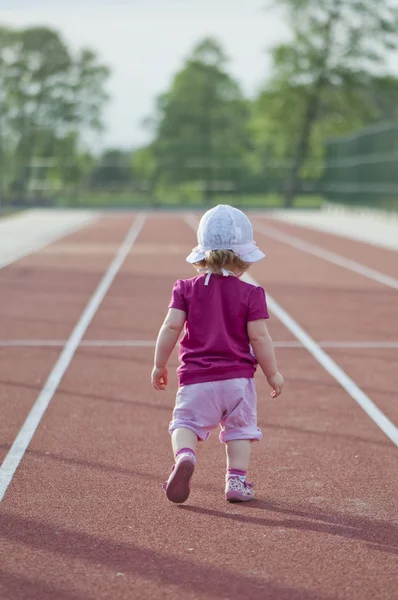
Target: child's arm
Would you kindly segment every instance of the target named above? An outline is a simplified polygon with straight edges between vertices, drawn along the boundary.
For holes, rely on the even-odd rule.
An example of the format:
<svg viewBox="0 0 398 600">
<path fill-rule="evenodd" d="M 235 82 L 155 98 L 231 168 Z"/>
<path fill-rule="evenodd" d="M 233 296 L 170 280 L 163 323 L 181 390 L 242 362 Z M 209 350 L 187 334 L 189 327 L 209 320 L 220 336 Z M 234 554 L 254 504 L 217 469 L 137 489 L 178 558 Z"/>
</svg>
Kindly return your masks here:
<svg viewBox="0 0 398 600">
<path fill-rule="evenodd" d="M 270 336 L 264 319 L 253 321 L 248 322 L 248 336 L 257 361 L 266 377 L 269 384 L 273 389 L 271 397 L 275 398 L 282 393 L 284 380 L 282 376 L 278 371 L 272 340 Z"/>
<path fill-rule="evenodd" d="M 168 376 L 167 363 L 174 348 L 177 342 L 184 325 L 186 318 L 186 312 L 176 309 L 170 308 L 166 318 L 160 330 L 157 340 L 155 354 L 154 367 L 152 373 L 152 384 L 155 389 L 164 391 L 168 384 Z"/>
</svg>

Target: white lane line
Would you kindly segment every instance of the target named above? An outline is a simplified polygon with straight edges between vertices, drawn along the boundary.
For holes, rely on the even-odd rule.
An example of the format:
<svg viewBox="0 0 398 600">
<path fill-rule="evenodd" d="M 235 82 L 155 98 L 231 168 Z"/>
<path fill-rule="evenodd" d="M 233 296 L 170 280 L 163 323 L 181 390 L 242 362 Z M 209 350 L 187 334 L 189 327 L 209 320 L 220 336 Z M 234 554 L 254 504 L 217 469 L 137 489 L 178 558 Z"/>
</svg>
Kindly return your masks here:
<svg viewBox="0 0 398 600">
<path fill-rule="evenodd" d="M 136 219 L 118 250 L 115 257 L 105 273 L 102 279 L 82 314 L 49 376 L 42 390 L 36 400 L 27 418 L 0 468 L 0 502 L 1 502 L 11 482 L 15 472 L 53 396 L 73 357 L 89 325 L 137 238 L 145 222 L 145 215 L 140 215 Z"/>
<path fill-rule="evenodd" d="M 19 253 L 15 254 L 10 258 L 4 260 L 0 260 L 0 270 L 34 253 L 44 249 L 48 246 L 61 240 L 79 231 L 92 224 L 101 217 L 98 215 L 93 215 L 92 219 L 72 227 L 66 231 L 56 235 L 47 237 L 44 241 L 39 242 L 28 247 Z"/>
<path fill-rule="evenodd" d="M 268 293 L 267 295 L 267 303 L 269 308 L 273 313 L 284 325 L 303 345 L 310 353 L 322 366 L 345 390 L 359 405 L 378 426 L 393 443 L 398 446 L 398 429 L 384 414 L 376 405 L 362 390 L 337 364 L 303 329 Z M 249 274 L 245 274 L 243 278 L 249 283 L 256 285 L 260 285 Z"/>
<path fill-rule="evenodd" d="M 272 226 L 260 225 L 254 222 L 253 224 L 254 230 L 280 242 L 287 244 L 297 249 L 359 274 L 394 289 L 398 289 L 398 279 L 385 274 L 365 266 L 355 261 L 327 250 L 315 244 L 310 243 L 295 236 L 287 234 Z"/>
<path fill-rule="evenodd" d="M 376 405 L 361 389 L 337 364 L 304 330 L 267 292 L 267 299 L 268 307 L 279 320 L 302 344 L 317 361 L 343 388 L 359 405 L 366 413 L 378 426 L 393 443 L 398 447 L 398 429 L 384 414 Z M 196 230 L 197 226 L 197 220 L 191 215 L 186 215 L 185 220 L 189 226 Z M 247 273 L 243 277 L 247 282 L 257 286 L 258 282 Z"/>
<path fill-rule="evenodd" d="M 350 349 L 398 349 L 398 341 L 321 341 L 317 344 L 322 348 Z M 82 340 L 79 347 L 148 347 L 153 348 L 156 344 L 156 340 Z M 14 340 L 0 340 L 0 348 L 7 348 L 14 347 L 18 348 L 29 347 L 36 347 L 40 348 L 51 347 L 64 347 L 68 340 L 30 340 L 16 339 Z M 295 340 L 291 341 L 273 341 L 275 346 L 281 348 L 304 348 L 301 342 Z"/>
</svg>

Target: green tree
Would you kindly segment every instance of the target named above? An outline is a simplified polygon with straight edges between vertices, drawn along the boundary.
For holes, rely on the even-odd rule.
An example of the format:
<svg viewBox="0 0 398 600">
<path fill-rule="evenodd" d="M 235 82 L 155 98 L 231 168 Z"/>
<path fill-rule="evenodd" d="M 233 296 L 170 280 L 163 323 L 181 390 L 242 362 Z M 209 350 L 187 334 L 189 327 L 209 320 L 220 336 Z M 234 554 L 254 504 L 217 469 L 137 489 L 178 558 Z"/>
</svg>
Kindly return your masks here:
<svg viewBox="0 0 398 600">
<path fill-rule="evenodd" d="M 125 152 L 119 149 L 109 149 L 104 151 L 101 157 L 97 163 L 90 177 L 90 185 L 95 188 L 119 191 L 126 188 L 132 181 L 132 174 L 131 157 L 129 152 Z"/>
<path fill-rule="evenodd" d="M 327 139 L 354 132 L 360 128 L 381 120 L 391 120 L 398 117 L 398 78 L 369 75 L 354 87 L 338 84 L 328 85 L 321 97 L 318 111 L 309 135 L 307 152 L 300 169 L 301 178 L 317 180 L 323 172 L 325 144 Z M 290 82 L 280 81 L 275 77 L 267 84 L 253 104 L 250 128 L 253 141 L 253 150 L 251 154 L 251 165 L 253 174 L 262 173 L 264 180 L 279 190 L 283 180 L 287 178 L 297 150 L 297 141 L 302 130 L 302 120 L 308 98 L 309 90 L 306 84 L 289 85 Z"/>
<path fill-rule="evenodd" d="M 294 90 L 301 90 L 297 107 L 292 104 L 292 110 L 300 114 L 299 131 L 292 130 L 291 142 L 294 146 L 293 164 L 286 186 L 286 205 L 290 207 L 298 187 L 300 172 L 309 152 L 311 137 L 322 106 L 322 101 L 331 89 L 339 89 L 354 95 L 363 89 L 375 67 L 379 70 L 383 66 L 388 52 L 396 49 L 398 40 L 398 11 L 392 0 L 385 0 L 377 2 L 373 0 L 278 0 L 278 6 L 283 6 L 289 20 L 293 39 L 291 43 L 278 45 L 273 51 L 274 71 L 272 84 L 281 92 L 286 94 L 286 102 L 289 102 L 289 94 Z"/>
<path fill-rule="evenodd" d="M 43 156 L 53 156 L 48 162 L 48 168 L 42 175 L 49 183 L 49 187 L 53 190 L 62 189 L 63 193 L 72 197 L 77 197 L 82 183 L 84 179 L 94 168 L 95 161 L 89 152 L 84 151 L 80 148 L 79 139 L 77 132 L 70 132 L 69 134 L 54 141 L 53 136 L 50 140 L 51 146 L 51 154 L 49 154 L 48 149 L 43 152 Z M 43 163 L 46 164 L 46 159 Z"/>
<path fill-rule="evenodd" d="M 140 186 L 141 190 L 152 192 L 157 182 L 158 176 L 158 169 L 157 162 L 152 144 L 139 148 L 133 152 L 132 159 L 132 166 L 133 176 Z"/>
<path fill-rule="evenodd" d="M 226 71 L 226 58 L 222 49 L 215 40 L 207 38 L 198 44 L 180 72 L 175 76 L 170 90 L 159 98 L 154 122 L 155 140 L 152 147 L 157 163 L 157 175 L 160 181 L 170 184 L 198 181 L 202 181 L 205 200 L 210 201 L 216 187 L 216 181 L 237 181 L 242 165 L 242 155 L 248 146 L 248 131 L 247 127 L 249 111 L 238 85 Z"/>
<path fill-rule="evenodd" d="M 0 116 L 3 135 L 9 135 L 13 141 L 14 163 L 14 189 L 22 191 L 26 190 L 30 176 L 30 163 L 33 157 L 50 156 L 62 145 L 62 139 L 66 145 L 73 135 L 89 129 L 101 129 L 101 111 L 107 96 L 104 88 L 109 72 L 107 68 L 99 63 L 94 53 L 85 49 L 73 55 L 57 32 L 45 27 L 33 27 L 21 30 L 0 29 Z"/>
</svg>

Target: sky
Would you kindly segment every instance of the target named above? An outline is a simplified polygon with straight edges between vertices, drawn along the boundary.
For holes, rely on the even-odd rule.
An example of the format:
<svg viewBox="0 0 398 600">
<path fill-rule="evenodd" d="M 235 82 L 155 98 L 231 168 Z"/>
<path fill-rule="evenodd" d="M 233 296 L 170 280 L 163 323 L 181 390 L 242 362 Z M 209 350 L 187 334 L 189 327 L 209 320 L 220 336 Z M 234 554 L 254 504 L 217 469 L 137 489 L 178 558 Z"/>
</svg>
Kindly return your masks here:
<svg viewBox="0 0 398 600">
<path fill-rule="evenodd" d="M 168 89 L 174 74 L 182 67 L 184 59 L 201 38 L 208 35 L 215 36 L 221 43 L 230 59 L 229 70 L 240 83 L 245 94 L 253 96 L 269 74 L 270 65 L 267 49 L 287 39 L 288 32 L 280 15 L 264 8 L 265 0 L 38 0 L 0 0 L 0 24 L 18 28 L 34 25 L 46 25 L 57 29 L 72 48 L 90 47 L 98 53 L 100 60 L 111 68 L 112 76 L 108 84 L 111 100 L 104 114 L 106 132 L 90 140 L 90 146 L 134 148 L 147 141 L 150 134 L 142 125 L 144 118 L 152 115 L 156 97 Z"/>
</svg>

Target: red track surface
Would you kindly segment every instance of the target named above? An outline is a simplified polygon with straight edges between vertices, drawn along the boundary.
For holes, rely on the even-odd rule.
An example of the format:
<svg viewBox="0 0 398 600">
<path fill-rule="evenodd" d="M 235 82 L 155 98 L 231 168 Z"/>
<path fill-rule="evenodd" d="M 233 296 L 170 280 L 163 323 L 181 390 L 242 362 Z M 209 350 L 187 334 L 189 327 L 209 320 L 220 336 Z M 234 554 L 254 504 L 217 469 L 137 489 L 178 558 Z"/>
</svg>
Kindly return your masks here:
<svg viewBox="0 0 398 600">
<path fill-rule="evenodd" d="M 260 426 L 265 440 L 255 448 L 250 473 L 255 482 L 258 500 L 248 505 L 227 505 L 223 498 L 224 456 L 216 435 L 201 448 L 192 494 L 186 505 L 179 507 L 166 502 L 160 486 L 168 473 L 172 459 L 167 428 L 173 404 L 176 378 L 166 394 L 155 393 L 148 382 L 153 352 L 150 348 L 79 348 L 35 434 L 0 507 L 0 598 L 10 600 L 129 600 L 133 598 L 167 599 L 333 600 L 397 599 L 398 552 L 397 449 L 351 398 L 304 349 L 278 348 L 279 365 L 286 378 L 286 390 L 280 401 L 271 402 L 264 380 L 258 376 Z M 0 271 L 1 339 L 67 339 L 135 217 L 119 218 L 108 218 Z M 315 340 L 368 341 L 398 340 L 397 296 L 394 290 L 258 234 L 257 240 L 269 257 L 251 273 Z M 194 244 L 194 234 L 181 217 L 151 215 L 87 331 L 86 340 L 153 340 L 165 312 L 174 280 L 193 274 L 184 257 Z M 1 348 L 0 357 L 1 459 L 6 454 L 60 352 L 54 348 Z M 396 425 L 398 421 L 396 363 L 398 350 L 360 349 L 326 350 Z M 396 277 L 395 253 L 273 222 L 274 226 Z M 295 339 L 274 317 L 269 326 L 275 341 Z"/>
</svg>

